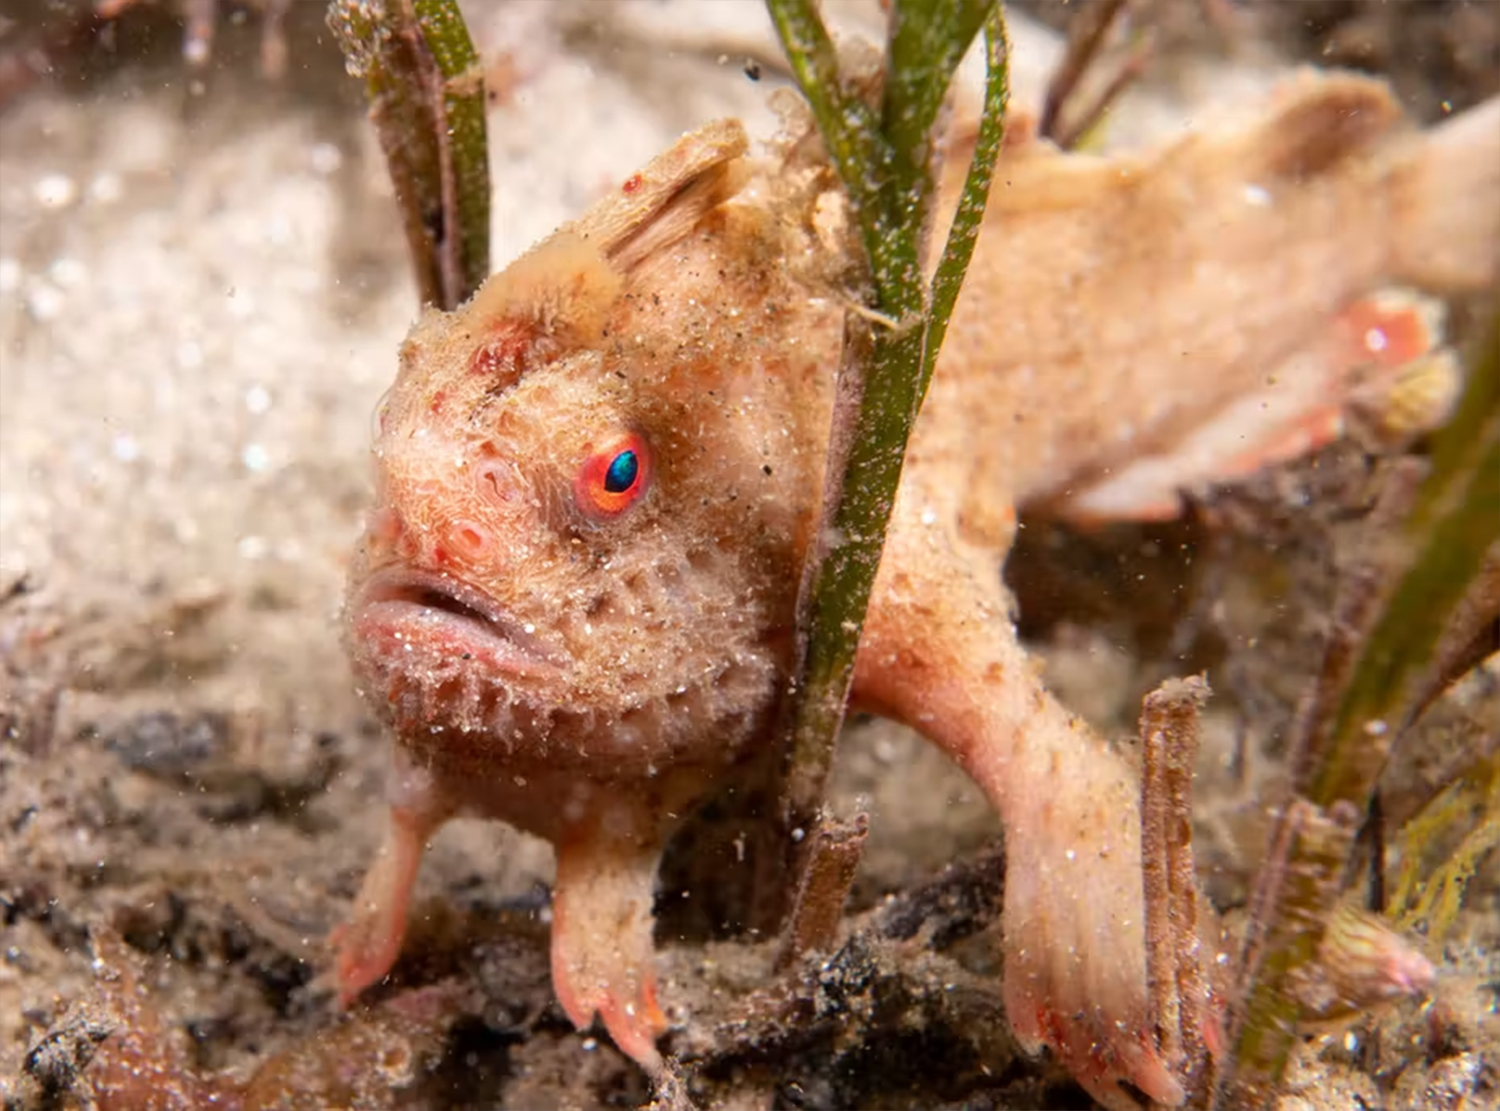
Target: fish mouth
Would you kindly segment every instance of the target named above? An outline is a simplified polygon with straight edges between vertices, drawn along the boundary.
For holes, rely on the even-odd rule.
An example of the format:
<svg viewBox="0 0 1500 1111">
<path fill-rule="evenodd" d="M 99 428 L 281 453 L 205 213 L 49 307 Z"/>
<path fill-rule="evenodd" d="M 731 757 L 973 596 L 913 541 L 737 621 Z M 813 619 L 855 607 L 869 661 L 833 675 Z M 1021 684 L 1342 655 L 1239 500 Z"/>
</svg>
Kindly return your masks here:
<svg viewBox="0 0 1500 1111">
<path fill-rule="evenodd" d="M 471 660 L 506 674 L 539 674 L 557 671 L 560 663 L 557 652 L 537 636 L 533 627 L 514 618 L 483 590 L 447 575 L 397 568 L 374 573 L 358 588 L 351 610 L 353 627 L 362 640 L 386 643 L 395 651 L 425 650 L 449 659 Z"/>
</svg>

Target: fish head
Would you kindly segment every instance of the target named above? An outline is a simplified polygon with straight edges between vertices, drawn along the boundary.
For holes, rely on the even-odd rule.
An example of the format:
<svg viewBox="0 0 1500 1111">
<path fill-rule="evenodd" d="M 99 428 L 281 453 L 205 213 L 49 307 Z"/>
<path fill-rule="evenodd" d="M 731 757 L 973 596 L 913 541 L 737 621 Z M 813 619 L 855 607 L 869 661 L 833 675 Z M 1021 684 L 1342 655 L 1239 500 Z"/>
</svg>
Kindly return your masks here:
<svg viewBox="0 0 1500 1111">
<path fill-rule="evenodd" d="M 481 753 L 486 759 L 580 771 L 597 779 L 624 778 L 680 762 L 727 763 L 764 725 L 788 663 L 801 554 L 819 494 L 827 419 L 827 349 L 802 337 L 802 326 L 837 318 L 767 262 L 769 222 L 755 206 L 727 206 L 718 198 L 672 217 L 678 232 L 639 249 L 641 231 L 609 237 L 587 222 L 565 229 L 488 281 L 468 304 L 452 314 L 429 310 L 403 344 L 397 380 L 380 405 L 374 437 L 376 496 L 350 582 L 347 643 L 360 686 L 407 745 Z"/>
</svg>

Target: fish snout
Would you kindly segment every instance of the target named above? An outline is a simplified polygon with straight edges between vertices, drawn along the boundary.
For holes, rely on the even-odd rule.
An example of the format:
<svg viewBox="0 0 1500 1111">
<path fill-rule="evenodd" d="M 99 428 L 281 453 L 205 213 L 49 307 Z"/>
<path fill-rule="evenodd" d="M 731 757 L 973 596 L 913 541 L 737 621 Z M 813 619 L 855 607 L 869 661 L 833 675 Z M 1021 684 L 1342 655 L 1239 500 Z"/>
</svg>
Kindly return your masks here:
<svg viewBox="0 0 1500 1111">
<path fill-rule="evenodd" d="M 429 512 L 413 518 L 390 505 L 381 505 L 368 512 L 365 527 L 366 561 L 375 567 L 396 563 L 437 572 L 453 570 L 475 572 L 496 570 L 505 552 L 496 527 L 471 515 L 442 515 Z"/>
<path fill-rule="evenodd" d="M 367 515 L 365 533 L 369 561 L 376 566 L 396 562 L 412 567 L 441 573 L 451 571 L 483 578 L 499 573 L 509 560 L 509 547 L 504 538 L 526 535 L 529 503 L 521 476 L 512 461 L 491 450 L 479 450 L 477 459 L 467 452 L 427 452 L 418 460 L 405 455 L 402 466 L 389 468 L 381 477 L 376 506 Z"/>
</svg>

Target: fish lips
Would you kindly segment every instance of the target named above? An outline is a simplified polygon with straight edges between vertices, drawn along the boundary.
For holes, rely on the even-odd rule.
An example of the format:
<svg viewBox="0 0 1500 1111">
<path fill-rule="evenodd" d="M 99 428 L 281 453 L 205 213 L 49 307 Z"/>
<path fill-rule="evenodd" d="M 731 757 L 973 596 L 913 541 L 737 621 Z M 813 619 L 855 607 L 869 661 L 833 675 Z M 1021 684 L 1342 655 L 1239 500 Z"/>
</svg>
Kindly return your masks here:
<svg viewBox="0 0 1500 1111">
<path fill-rule="evenodd" d="M 440 663 L 449 668 L 456 661 L 507 677 L 547 678 L 560 671 L 560 658 L 532 629 L 508 614 L 488 593 L 449 575 L 404 568 L 391 568 L 374 573 L 355 590 L 349 609 L 351 627 L 360 655 L 377 657 L 400 669 Z"/>
</svg>

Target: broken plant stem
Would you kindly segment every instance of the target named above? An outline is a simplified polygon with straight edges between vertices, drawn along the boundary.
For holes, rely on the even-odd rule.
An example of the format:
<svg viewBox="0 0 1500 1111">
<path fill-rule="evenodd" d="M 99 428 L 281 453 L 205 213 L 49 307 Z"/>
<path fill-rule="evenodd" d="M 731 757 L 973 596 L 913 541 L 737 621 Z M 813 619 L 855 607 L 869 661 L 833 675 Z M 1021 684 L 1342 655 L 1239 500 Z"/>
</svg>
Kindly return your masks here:
<svg viewBox="0 0 1500 1111">
<path fill-rule="evenodd" d="M 806 953 L 830 951 L 837 940 L 845 902 L 854 879 L 868 833 L 868 815 L 861 811 L 848 821 L 821 822 L 814 832 L 807 853 L 808 864 L 799 878 L 800 884 L 795 894 L 776 967 L 784 969 Z"/>
<path fill-rule="evenodd" d="M 1404 827 L 1401 834 L 1401 865 L 1387 910 L 1403 930 L 1421 926 L 1429 941 L 1440 942 L 1457 915 L 1465 887 L 1485 854 L 1500 849 L 1500 753 L 1491 753 L 1467 766 L 1461 775 L 1453 776 L 1440 794 L 1430 800 Z M 1455 831 L 1466 825 L 1470 826 L 1445 861 L 1435 867 L 1428 864 L 1431 846 L 1451 840 Z"/>
<path fill-rule="evenodd" d="M 788 831 L 810 832 L 819 818 L 824 788 L 853 675 L 854 661 L 911 430 L 981 224 L 994 162 L 1001 145 L 1007 92 L 1006 41 L 1002 10 L 996 0 L 898 1 L 894 6 L 879 116 L 846 78 L 814 5 L 807 0 L 767 0 L 774 24 L 843 183 L 867 254 L 868 312 L 852 312 L 846 317 L 844 354 L 837 387 L 820 527 L 809 551 L 799 598 L 799 653 L 784 809 Z M 985 35 L 987 68 L 984 116 L 963 193 L 932 288 L 925 283 L 923 256 L 933 194 L 933 131 L 953 73 L 981 26 Z M 877 317 L 897 322 L 895 328 L 875 325 Z"/>
<path fill-rule="evenodd" d="M 1315 958 L 1340 894 L 1358 816 L 1362 815 L 1396 738 L 1410 723 L 1428 671 L 1449 618 L 1500 535 L 1500 316 L 1498 312 L 1484 339 L 1455 417 L 1436 440 L 1431 468 L 1398 535 L 1401 572 L 1388 591 L 1372 580 L 1356 581 L 1353 602 L 1344 600 L 1314 705 L 1304 720 L 1293 763 L 1295 794 L 1279 822 L 1257 885 L 1240 973 L 1241 993 L 1232 1031 L 1231 1075 L 1221 1094 L 1221 1106 L 1256 1106 L 1274 1095 L 1295 1041 L 1298 1012 L 1295 987 Z"/>
<path fill-rule="evenodd" d="M 1198 892 L 1192 847 L 1192 780 L 1199 743 L 1199 710 L 1211 691 L 1204 677 L 1168 680 L 1144 698 L 1138 730 L 1142 746 L 1142 854 L 1147 940 L 1147 971 L 1161 1056 L 1175 1072 L 1197 1072 L 1204 1052 L 1201 1035 L 1206 1009 L 1207 985 L 1200 961 Z"/>
<path fill-rule="evenodd" d="M 1413 712 L 1420 715 L 1455 682 L 1500 648 L 1500 540 L 1491 547 L 1482 569 L 1470 585 L 1467 593 L 1448 622 L 1434 656 L 1433 665 L 1414 698 Z"/>
<path fill-rule="evenodd" d="M 1105 37 L 1128 0 L 1103 0 L 1099 3 L 1081 7 L 1073 13 L 1068 22 L 1064 55 L 1049 79 L 1038 124 L 1038 133 L 1041 138 L 1055 139 L 1063 107 L 1067 103 L 1090 65 L 1100 52 Z"/>
<path fill-rule="evenodd" d="M 1140 77 L 1152 60 L 1155 41 L 1149 36 L 1143 36 L 1131 46 L 1129 53 L 1094 99 L 1078 112 L 1076 119 L 1069 122 L 1065 128 L 1060 127 L 1055 136 L 1055 141 L 1062 150 L 1073 150 L 1088 137 L 1127 88 Z"/>
<path fill-rule="evenodd" d="M 1038 134 L 1065 150 L 1071 149 L 1089 132 L 1128 85 L 1138 77 L 1148 63 L 1153 48 L 1149 36 L 1139 38 L 1106 84 L 1090 101 L 1080 104 L 1078 94 L 1083 80 L 1102 55 L 1109 32 L 1126 13 L 1128 0 L 1103 0 L 1099 3 L 1081 7 L 1070 19 L 1064 56 L 1051 77 L 1038 123 Z"/>
<path fill-rule="evenodd" d="M 1302 798 L 1295 798 L 1286 809 L 1274 833 L 1273 849 L 1262 869 L 1252 903 L 1240 992 L 1240 1020 L 1225 1067 L 1228 1075 L 1219 1092 L 1219 1107 L 1259 1107 L 1273 1104 L 1301 1019 L 1301 1003 L 1296 990 L 1301 972 L 1315 965 L 1327 925 L 1339 896 L 1343 869 L 1353 845 L 1361 813 L 1345 802 L 1326 812 Z"/>
<path fill-rule="evenodd" d="M 485 98 L 481 66 L 455 0 L 331 0 L 328 21 L 341 42 L 351 74 L 365 78 L 371 114 L 386 157 L 402 218 L 421 301 L 450 311 L 468 299 L 489 273 L 490 189 L 485 124 Z"/>
</svg>

